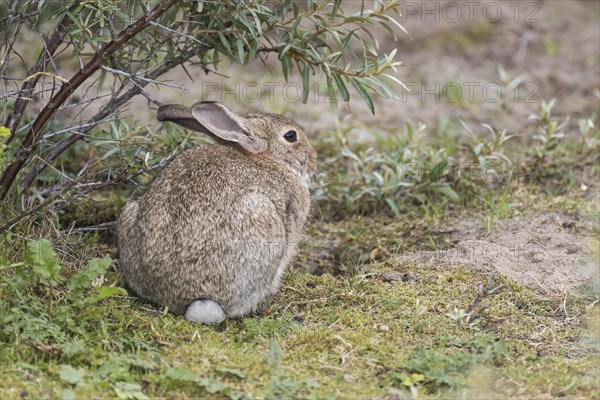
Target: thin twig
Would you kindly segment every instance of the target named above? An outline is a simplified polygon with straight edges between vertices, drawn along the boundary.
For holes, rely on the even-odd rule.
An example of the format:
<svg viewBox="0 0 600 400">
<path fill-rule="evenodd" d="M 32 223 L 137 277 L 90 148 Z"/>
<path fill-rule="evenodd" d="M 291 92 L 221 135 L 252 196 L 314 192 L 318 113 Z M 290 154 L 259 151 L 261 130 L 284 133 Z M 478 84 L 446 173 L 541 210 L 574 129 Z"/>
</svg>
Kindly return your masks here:
<svg viewBox="0 0 600 400">
<path fill-rule="evenodd" d="M 17 55 L 21 60 L 25 68 L 27 68 L 26 64 L 22 56 L 13 49 L 16 41 L 24 22 L 24 21 L 20 19 L 10 39 L 2 60 L 0 63 L 0 76 L 6 76 L 8 71 L 10 56 L 13 53 Z"/>
<path fill-rule="evenodd" d="M 157 27 L 170 33 L 176 34 L 186 38 L 194 41 L 204 46 L 207 46 L 207 44 L 190 35 L 185 34 L 176 30 L 169 28 L 154 21 L 151 21 L 149 24 L 153 26 Z"/>
<path fill-rule="evenodd" d="M 100 68 L 109 72 L 121 75 L 128 77 L 132 81 L 139 80 L 147 82 L 165 86 L 173 88 L 181 89 L 185 90 L 183 85 L 175 85 L 139 76 L 136 76 L 121 70 L 119 70 L 104 66 Z M 138 84 L 135 81 L 134 84 Z"/>
<path fill-rule="evenodd" d="M 47 133 L 43 135 L 43 139 L 48 139 L 63 133 L 74 132 L 81 133 L 83 128 L 92 128 L 97 125 L 101 123 L 109 122 L 117 120 L 117 118 L 113 118 L 115 119 L 102 120 L 90 122 L 80 125 L 67 128 L 60 130 Z"/>
<path fill-rule="evenodd" d="M 0 51 L 4 46 L 5 40 L 7 36 L 7 32 L 9 31 L 11 25 L 15 18 L 14 19 L 20 0 L 13 0 L 13 1 L 8 11 L 8 16 L 0 21 L 7 20 L 4 23 L 4 29 L 0 33 Z"/>
<path fill-rule="evenodd" d="M 480 313 L 486 308 L 483 307 L 475 313 L 471 314 L 474 310 L 484 298 L 493 294 L 504 287 L 503 283 L 494 287 L 494 279 L 497 273 L 494 273 L 489 276 L 488 281 L 485 287 L 480 284 L 477 289 L 478 293 L 475 299 L 466 311 L 466 315 L 467 314 L 471 315 L 470 319 L 471 321 L 479 317 Z"/>
<path fill-rule="evenodd" d="M 75 228 L 70 229 L 68 233 L 72 233 L 88 231 L 93 231 L 106 230 L 111 229 L 117 226 L 118 222 L 119 221 L 109 221 L 111 222 L 107 222 L 91 226 L 87 226 L 83 227 Z"/>
</svg>

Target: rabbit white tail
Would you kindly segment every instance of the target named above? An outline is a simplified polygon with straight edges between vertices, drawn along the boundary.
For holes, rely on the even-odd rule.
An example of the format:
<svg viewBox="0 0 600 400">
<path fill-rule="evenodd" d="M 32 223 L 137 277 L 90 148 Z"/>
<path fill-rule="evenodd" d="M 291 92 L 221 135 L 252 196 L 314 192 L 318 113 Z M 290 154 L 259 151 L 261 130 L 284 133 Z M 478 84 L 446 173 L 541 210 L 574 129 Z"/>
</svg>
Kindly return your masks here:
<svg viewBox="0 0 600 400">
<path fill-rule="evenodd" d="M 208 324 L 216 324 L 222 322 L 226 317 L 225 313 L 217 303 L 211 300 L 205 299 L 193 301 L 188 307 L 185 316 L 186 319 L 192 322 Z"/>
</svg>

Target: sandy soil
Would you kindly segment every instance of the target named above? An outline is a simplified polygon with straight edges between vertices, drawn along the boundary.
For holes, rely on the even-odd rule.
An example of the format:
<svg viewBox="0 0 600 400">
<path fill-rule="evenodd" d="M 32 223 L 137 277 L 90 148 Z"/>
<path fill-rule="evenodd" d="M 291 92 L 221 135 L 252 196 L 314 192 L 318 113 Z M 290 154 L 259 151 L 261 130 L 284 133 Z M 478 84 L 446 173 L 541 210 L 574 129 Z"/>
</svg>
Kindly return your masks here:
<svg viewBox="0 0 600 400">
<path fill-rule="evenodd" d="M 410 41 L 403 40 L 397 48 L 408 67 L 403 79 L 427 90 L 434 90 L 436 82 L 442 88 L 450 82 L 469 83 L 473 86 L 475 104 L 463 106 L 461 100 L 468 100 L 469 93 L 466 89 L 454 104 L 435 101 L 435 97 L 420 90 L 417 96 L 408 96 L 407 102 L 396 109 L 401 119 L 415 119 L 429 122 L 442 115 L 462 115 L 484 122 L 492 121 L 497 128 L 519 129 L 528 114 L 537 108 L 539 101 L 557 98 L 557 114 L 589 117 L 596 109 L 598 101 L 593 94 L 600 87 L 600 24 L 599 20 L 600 2 L 555 0 L 551 1 L 523 1 L 518 3 L 518 12 L 513 2 L 478 2 L 482 8 L 474 7 L 472 21 L 464 8 L 462 18 L 455 23 L 449 22 L 453 15 L 447 2 L 441 2 L 440 22 L 436 23 L 431 15 L 407 16 L 405 26 L 414 39 Z M 517 88 L 505 88 L 498 71 L 501 66 L 505 69 L 510 80 L 522 76 L 522 84 Z M 494 112 L 504 100 L 509 105 L 503 114 Z M 497 96 L 494 85 L 501 86 L 504 97 L 496 101 Z M 449 101 L 457 98 L 452 92 L 448 92 Z M 499 17 L 495 17 L 493 10 L 501 10 Z"/>
<path fill-rule="evenodd" d="M 540 290 L 548 294 L 561 295 L 571 292 L 592 281 L 596 288 L 600 288 L 600 272 L 593 256 L 594 247 L 598 247 L 598 242 L 589 232 L 586 222 L 557 214 L 533 215 L 495 222 L 495 227 L 490 235 L 484 228 L 468 219 L 457 221 L 441 229 L 450 233 L 450 239 L 456 246 L 449 250 L 408 253 L 401 256 L 402 260 L 415 260 L 425 263 L 442 263 L 460 265 L 502 273 L 520 282 Z"/>
</svg>

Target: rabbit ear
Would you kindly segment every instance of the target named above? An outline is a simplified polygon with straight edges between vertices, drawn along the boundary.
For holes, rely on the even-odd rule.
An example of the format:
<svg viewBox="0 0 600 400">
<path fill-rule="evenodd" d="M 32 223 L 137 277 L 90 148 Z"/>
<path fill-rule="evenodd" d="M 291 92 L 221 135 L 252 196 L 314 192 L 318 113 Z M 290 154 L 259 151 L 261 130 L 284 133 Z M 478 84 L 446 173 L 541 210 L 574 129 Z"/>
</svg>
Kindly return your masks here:
<svg viewBox="0 0 600 400">
<path fill-rule="evenodd" d="M 197 122 L 206 128 L 213 135 L 225 141 L 237 143 L 246 150 L 253 153 L 259 153 L 264 152 L 267 148 L 267 143 L 265 139 L 255 134 L 247 126 L 246 118 L 240 116 L 225 106 L 221 104 L 213 102 L 202 102 L 194 104 L 191 108 L 191 114 Z"/>
<path fill-rule="evenodd" d="M 189 107 L 186 107 L 182 105 L 173 104 L 169 104 L 158 107 L 157 118 L 160 121 L 166 121 L 173 122 L 190 129 L 208 134 L 212 136 L 211 132 L 210 132 L 194 118 Z"/>
</svg>

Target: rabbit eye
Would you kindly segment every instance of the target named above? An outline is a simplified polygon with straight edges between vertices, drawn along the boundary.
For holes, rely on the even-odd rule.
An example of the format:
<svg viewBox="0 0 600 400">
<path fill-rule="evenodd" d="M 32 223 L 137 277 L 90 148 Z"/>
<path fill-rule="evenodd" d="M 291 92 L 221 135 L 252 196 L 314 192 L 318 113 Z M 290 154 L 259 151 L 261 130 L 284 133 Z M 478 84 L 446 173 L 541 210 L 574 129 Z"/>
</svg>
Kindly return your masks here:
<svg viewBox="0 0 600 400">
<path fill-rule="evenodd" d="M 287 142 L 291 143 L 295 143 L 297 140 L 297 135 L 296 131 L 292 130 L 290 130 L 284 134 L 284 138 Z"/>
</svg>

